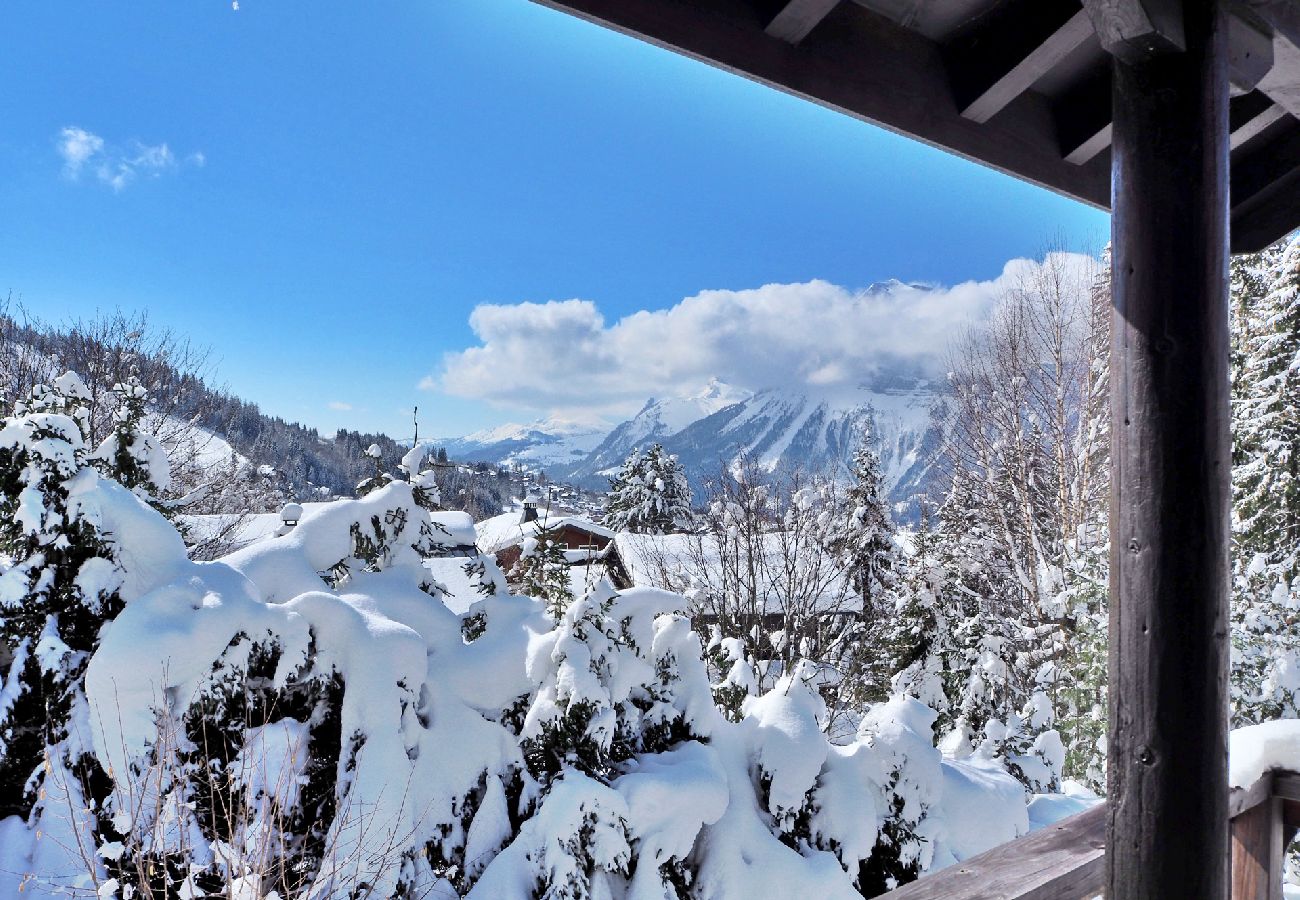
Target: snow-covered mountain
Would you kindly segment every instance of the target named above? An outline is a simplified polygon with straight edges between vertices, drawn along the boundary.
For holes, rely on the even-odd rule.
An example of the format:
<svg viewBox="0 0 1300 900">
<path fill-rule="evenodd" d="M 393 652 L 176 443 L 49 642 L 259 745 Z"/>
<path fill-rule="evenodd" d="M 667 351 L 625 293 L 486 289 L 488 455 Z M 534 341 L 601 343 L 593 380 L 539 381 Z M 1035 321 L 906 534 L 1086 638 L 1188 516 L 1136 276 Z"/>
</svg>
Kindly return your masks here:
<svg viewBox="0 0 1300 900">
<path fill-rule="evenodd" d="M 916 518 L 915 498 L 931 487 L 933 456 L 942 434 L 932 425 L 931 410 L 938 396 L 933 384 L 915 377 L 881 376 L 855 390 L 823 394 L 788 388 L 749 392 L 714 380 L 693 396 L 649 400 L 636 415 L 611 429 L 550 418 L 527 425 L 507 425 L 458 438 L 438 441 L 453 459 L 518 464 L 545 470 L 551 477 L 593 489 L 603 489 L 632 449 L 658 442 L 680 458 L 698 496 L 706 480 L 744 456 L 768 470 L 847 474 L 849 459 L 864 428 L 873 436 L 881 459 L 885 487 L 901 518 Z"/>
<path fill-rule="evenodd" d="M 463 437 L 436 439 L 433 443 L 446 448 L 449 457 L 459 460 L 521 465 L 535 469 L 567 468 L 586 458 L 608 433 L 610 427 L 605 423 L 584 423 L 552 417 L 527 424 L 509 424 L 472 433 Z"/>
<path fill-rule="evenodd" d="M 657 441 L 680 458 L 697 492 L 704 481 L 744 456 L 767 470 L 800 470 L 818 473 L 847 473 L 847 464 L 864 428 L 873 436 L 881 461 L 885 487 L 894 503 L 907 506 L 930 485 L 932 456 L 941 436 L 930 417 L 937 394 L 932 384 L 915 378 L 879 378 L 856 391 L 824 396 L 792 389 L 773 389 L 747 395 L 714 384 L 711 396 L 718 398 L 711 412 L 704 403 L 696 419 L 682 424 L 689 416 L 681 401 L 650 402 L 632 419 L 616 427 L 583 461 L 553 471 L 554 477 L 589 486 L 603 484 L 633 448 Z M 910 519 L 915 511 L 899 508 Z"/>
<path fill-rule="evenodd" d="M 744 403 L 753 397 L 752 393 L 729 386 L 715 378 L 700 392 L 692 396 L 680 398 L 650 399 L 633 418 L 625 421 L 609 431 L 587 457 L 574 463 L 564 471 L 563 476 L 572 480 L 589 481 L 596 477 L 611 474 L 620 467 L 632 449 L 657 442 L 667 444 L 670 438 L 696 423 L 734 405 Z"/>
</svg>

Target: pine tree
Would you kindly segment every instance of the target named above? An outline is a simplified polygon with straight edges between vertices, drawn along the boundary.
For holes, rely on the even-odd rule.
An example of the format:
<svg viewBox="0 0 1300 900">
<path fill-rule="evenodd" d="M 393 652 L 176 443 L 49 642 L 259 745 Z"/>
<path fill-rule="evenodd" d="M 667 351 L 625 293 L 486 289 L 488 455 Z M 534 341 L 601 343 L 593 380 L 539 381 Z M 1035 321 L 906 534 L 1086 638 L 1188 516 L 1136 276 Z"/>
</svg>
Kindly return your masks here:
<svg viewBox="0 0 1300 900">
<path fill-rule="evenodd" d="M 709 696 L 700 643 L 686 618 L 656 607 L 654 597 L 623 597 L 604 580 L 591 592 L 568 606 L 554 630 L 538 643 L 529 668 L 541 682 L 526 714 L 521 735 L 523 756 L 540 798 L 531 823 L 522 829 L 518 842 L 529 846 L 527 857 L 536 873 L 536 897 L 584 900 L 623 895 L 621 890 L 610 890 L 630 875 L 637 886 L 628 896 L 684 896 L 676 890 L 690 884 L 686 859 L 658 854 L 636 859 L 641 848 L 632 841 L 627 802 L 610 786 L 625 764 L 642 754 L 659 754 L 709 736 L 716 719 Z"/>
<path fill-rule="evenodd" d="M 4 669 L 0 706 L 0 818 L 14 813 L 25 818 L 39 816 L 47 780 L 56 776 L 69 797 L 82 792 L 81 807 L 107 792 L 96 764 L 90 762 L 90 725 L 84 691 L 85 664 L 98 645 L 102 626 L 123 607 L 118 593 L 123 576 L 112 547 L 95 520 L 73 497 L 73 486 L 92 478 L 84 435 L 88 417 L 86 388 L 78 377 L 69 372 L 48 385 L 36 385 L 28 399 L 17 404 L 0 429 L 0 662 Z"/>
<path fill-rule="evenodd" d="M 386 470 L 383 458 L 383 449 L 376 443 L 372 443 L 364 452 L 364 456 L 370 460 L 373 470 L 369 476 L 357 484 L 356 493 L 358 497 L 362 497 L 389 484 L 394 480 L 392 474 Z"/>
<path fill-rule="evenodd" d="M 870 617 L 893 587 L 895 556 L 893 529 L 887 504 L 881 495 L 881 480 L 878 457 L 870 446 L 868 434 L 864 434 L 852 460 L 851 481 L 835 518 L 828 529 L 827 542 L 830 548 L 844 560 L 847 573 L 861 598 L 864 614 Z"/>
<path fill-rule="evenodd" d="M 656 443 L 643 455 L 639 448 L 632 451 L 618 474 L 610 480 L 610 489 L 604 520 L 613 530 L 655 534 L 664 534 L 682 530 L 691 517 L 692 494 L 685 473 L 676 457 L 665 452 L 662 446 Z"/>
<path fill-rule="evenodd" d="M 543 523 L 534 536 L 525 538 L 518 561 L 510 574 L 519 584 L 519 592 L 542 602 L 551 618 L 558 623 L 574 599 L 569 578 L 570 570 L 559 534 L 553 529 L 546 528 Z"/>
<path fill-rule="evenodd" d="M 947 712 L 949 704 L 944 685 L 946 661 L 955 651 L 955 639 L 951 631 L 947 606 L 941 600 L 946 589 L 947 576 L 938 558 L 938 537 L 927 516 L 923 515 L 921 525 L 914 535 L 912 551 L 903 564 L 896 591 L 895 614 L 891 620 L 884 648 L 894 692 L 910 695 L 937 712 Z M 949 713 L 946 720 L 950 723 L 953 718 Z"/>
<path fill-rule="evenodd" d="M 1264 719 L 1300 716 L 1300 240 L 1293 239 L 1283 246 L 1234 261 L 1233 278 L 1237 339 L 1234 356 L 1239 365 L 1233 381 L 1234 499 L 1233 693 L 1234 721 L 1242 725 Z"/>
<path fill-rule="evenodd" d="M 170 486 L 170 471 L 166 453 L 156 437 L 144 431 L 142 427 L 148 400 L 148 393 L 134 374 L 112 387 L 117 400 L 112 430 L 90 459 L 104 475 L 122 484 L 164 514 L 169 514 L 170 508 L 161 501 L 161 493 Z"/>
<path fill-rule="evenodd" d="M 1268 290 L 1248 316 L 1252 326 L 1248 328 L 1237 407 L 1237 444 L 1238 464 L 1234 469 L 1239 545 L 1246 554 L 1263 553 L 1277 576 L 1288 581 L 1300 573 L 1300 306 L 1300 238 L 1286 246 L 1270 269 Z"/>
</svg>

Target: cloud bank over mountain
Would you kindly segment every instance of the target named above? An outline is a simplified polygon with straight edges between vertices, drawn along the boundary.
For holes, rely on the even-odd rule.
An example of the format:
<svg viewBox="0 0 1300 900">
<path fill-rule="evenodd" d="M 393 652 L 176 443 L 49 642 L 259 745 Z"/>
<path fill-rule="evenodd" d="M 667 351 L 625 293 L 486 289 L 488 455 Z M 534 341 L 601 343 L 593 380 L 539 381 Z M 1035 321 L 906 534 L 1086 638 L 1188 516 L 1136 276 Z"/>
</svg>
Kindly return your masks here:
<svg viewBox="0 0 1300 900">
<path fill-rule="evenodd" d="M 663 310 L 637 312 L 609 324 L 594 301 L 580 300 L 480 305 L 469 319 L 479 345 L 445 355 L 439 372 L 425 379 L 423 387 L 499 405 L 561 413 L 578 409 L 614 416 L 626 415 L 642 405 L 647 396 L 686 396 L 715 377 L 748 391 L 785 386 L 820 393 L 851 390 L 881 371 L 929 376 L 942 375 L 942 359 L 954 336 L 986 316 L 1000 294 L 1022 287 L 1041 264 L 1021 258 L 1008 263 L 997 279 L 946 286 L 908 284 L 892 281 L 856 291 L 820 280 L 794 284 L 771 284 L 750 290 L 706 290 Z M 1084 273 L 1096 261 L 1081 254 L 1062 254 L 1069 272 Z"/>
</svg>

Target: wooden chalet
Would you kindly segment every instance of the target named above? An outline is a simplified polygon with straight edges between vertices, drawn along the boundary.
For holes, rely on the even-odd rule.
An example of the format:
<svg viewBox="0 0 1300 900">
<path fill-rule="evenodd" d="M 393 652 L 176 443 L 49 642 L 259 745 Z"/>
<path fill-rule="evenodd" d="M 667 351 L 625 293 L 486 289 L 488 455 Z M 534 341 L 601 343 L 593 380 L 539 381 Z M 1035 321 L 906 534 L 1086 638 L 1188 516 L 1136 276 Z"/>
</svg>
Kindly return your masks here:
<svg viewBox="0 0 1300 900">
<path fill-rule="evenodd" d="M 564 549 L 566 560 L 572 567 L 600 565 L 615 588 L 621 590 L 631 587 L 633 582 L 627 566 L 623 562 L 612 531 L 578 515 L 566 514 L 539 515 L 537 500 L 530 497 L 524 501 L 522 513 L 509 513 L 481 522 L 477 527 L 479 552 L 492 553 L 502 572 L 511 573 L 520 557 L 524 540 L 545 532 Z"/>
<path fill-rule="evenodd" d="M 1227 624 L 1230 443 L 1228 425 L 1228 255 L 1264 247 L 1300 224 L 1300 0 L 537 0 L 548 5 L 917 139 L 1112 212 L 1113 318 L 1112 386 L 1112 575 L 1108 805 L 1084 824 L 1062 825 L 1007 846 L 992 863 L 959 867 L 978 876 L 940 887 L 923 880 L 899 892 L 907 897 L 1090 897 L 1102 887 L 1111 898 L 1224 898 L 1229 892 L 1230 815 L 1234 813 L 1234 896 L 1280 897 L 1279 848 L 1289 821 L 1288 782 L 1272 780 L 1249 809 L 1231 808 L 1227 780 Z M 1068 867 L 1069 851 L 1087 845 L 1091 863 Z"/>
</svg>

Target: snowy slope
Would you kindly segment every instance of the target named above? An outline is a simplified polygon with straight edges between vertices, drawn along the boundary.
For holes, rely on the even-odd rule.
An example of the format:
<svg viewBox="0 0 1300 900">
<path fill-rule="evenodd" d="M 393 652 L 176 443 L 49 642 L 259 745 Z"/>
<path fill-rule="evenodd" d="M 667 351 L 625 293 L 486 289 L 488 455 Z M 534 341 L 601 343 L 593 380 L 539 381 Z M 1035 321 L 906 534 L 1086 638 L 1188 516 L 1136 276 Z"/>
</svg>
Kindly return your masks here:
<svg viewBox="0 0 1300 900">
<path fill-rule="evenodd" d="M 433 443 L 446 449 L 449 456 L 456 460 L 520 465 L 537 469 L 571 465 L 576 461 L 583 459 L 601 442 L 609 429 L 606 423 L 583 423 L 552 417 L 527 424 L 508 424 L 470 434 L 463 437 L 437 439 Z"/>
</svg>

